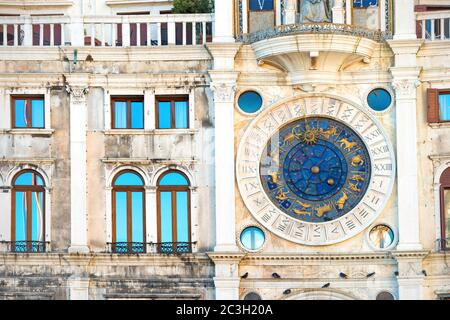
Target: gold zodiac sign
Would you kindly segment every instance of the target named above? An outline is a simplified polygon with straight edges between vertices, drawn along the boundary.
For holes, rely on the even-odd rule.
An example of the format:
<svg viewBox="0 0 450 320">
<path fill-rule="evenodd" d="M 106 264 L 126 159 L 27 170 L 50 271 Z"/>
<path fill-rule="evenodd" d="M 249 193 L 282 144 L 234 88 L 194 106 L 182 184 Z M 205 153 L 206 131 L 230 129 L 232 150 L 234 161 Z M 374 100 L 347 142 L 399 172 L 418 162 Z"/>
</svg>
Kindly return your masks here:
<svg viewBox="0 0 450 320">
<path fill-rule="evenodd" d="M 312 128 L 306 127 L 306 129 L 304 133 L 302 135 L 302 139 L 306 144 L 311 145 L 316 143 L 318 139 L 319 131 L 317 128 Z"/>
<path fill-rule="evenodd" d="M 330 128 L 326 130 L 320 129 L 320 132 L 325 139 L 328 140 L 329 140 L 330 136 L 333 136 L 337 134 L 337 130 L 336 127 L 330 127 Z"/>
<path fill-rule="evenodd" d="M 297 133 L 296 130 L 299 126 L 297 126 L 292 129 L 290 134 L 287 135 L 284 139 L 283 144 L 286 145 L 286 144 L 289 145 L 297 138 L 297 140 L 300 136 L 301 135 Z"/>
<path fill-rule="evenodd" d="M 311 213 L 311 212 L 299 210 L 297 209 L 292 210 L 294 211 L 294 213 L 300 216 L 303 215 L 309 215 L 310 217 Z"/>
<path fill-rule="evenodd" d="M 275 171 L 269 174 L 270 177 L 271 175 L 272 181 L 273 183 L 278 185 L 279 184 L 278 173 L 279 172 Z"/>
<path fill-rule="evenodd" d="M 336 205 L 339 207 L 337 208 L 341 210 L 343 209 L 345 204 L 348 199 L 348 195 L 347 197 L 346 193 L 343 193 L 343 196 L 337 200 Z"/>
<path fill-rule="evenodd" d="M 332 211 L 333 208 L 331 203 L 328 204 L 328 205 L 320 207 L 316 209 L 316 216 L 320 218 L 321 217 L 326 213 Z"/>
<path fill-rule="evenodd" d="M 290 192 L 284 192 L 280 189 L 276 197 L 277 200 L 282 201 L 288 200 L 289 198 L 286 194 Z"/>
<path fill-rule="evenodd" d="M 357 181 L 365 181 L 365 180 L 362 176 L 358 174 L 354 174 L 350 180 Z"/>
<path fill-rule="evenodd" d="M 306 208 L 307 209 L 311 207 L 312 206 L 306 203 L 304 203 L 298 200 L 296 200 L 296 204 L 297 202 L 302 208 Z"/>
<path fill-rule="evenodd" d="M 358 189 L 357 184 L 349 183 L 349 188 L 353 191 L 358 192 L 362 192 L 360 191 L 362 190 Z"/>
<path fill-rule="evenodd" d="M 360 156 L 362 155 L 356 155 L 358 156 L 353 157 L 351 161 L 351 165 L 355 167 L 358 166 L 364 165 L 364 161 L 362 157 Z"/>
<path fill-rule="evenodd" d="M 355 142 L 351 142 L 347 140 L 349 139 L 345 138 L 338 141 L 340 143 L 340 147 L 341 147 L 345 146 L 345 150 L 348 151 L 349 151 L 358 144 Z"/>
</svg>

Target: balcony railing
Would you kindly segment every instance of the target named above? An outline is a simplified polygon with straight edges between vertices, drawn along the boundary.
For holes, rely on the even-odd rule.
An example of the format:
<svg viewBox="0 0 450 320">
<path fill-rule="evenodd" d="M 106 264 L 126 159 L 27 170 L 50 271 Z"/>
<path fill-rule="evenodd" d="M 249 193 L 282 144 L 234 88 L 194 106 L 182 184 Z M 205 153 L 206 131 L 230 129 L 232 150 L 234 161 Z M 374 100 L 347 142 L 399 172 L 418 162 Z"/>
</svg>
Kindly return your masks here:
<svg viewBox="0 0 450 320">
<path fill-rule="evenodd" d="M 41 46 L 108 47 L 129 47 L 173 45 L 202 45 L 212 41 L 213 33 L 213 14 L 173 14 L 171 15 L 136 15 L 128 16 L 122 15 L 112 16 L 86 16 L 80 17 L 58 16 L 40 16 L 0 17 L 0 46 Z"/>
<path fill-rule="evenodd" d="M 450 9 L 445 11 L 420 12 L 416 13 L 417 25 L 416 24 L 417 36 L 418 38 L 432 41 L 445 40 L 450 40 Z"/>
<path fill-rule="evenodd" d="M 450 238 L 445 238 L 447 239 L 438 239 L 436 242 L 436 250 L 439 251 L 450 251 Z"/>
<path fill-rule="evenodd" d="M 6 251 L 10 252 L 19 253 L 42 253 L 46 252 L 46 249 L 49 243 L 50 242 L 30 241 L 3 241 L 1 242 L 0 242 L 2 245 L 6 245 Z"/>
<path fill-rule="evenodd" d="M 252 43 L 267 39 L 288 35 L 303 34 L 338 34 L 364 37 L 379 42 L 383 40 L 392 38 L 392 34 L 388 32 L 383 32 L 362 27 L 345 24 L 327 23 L 309 23 L 305 24 L 301 24 L 281 25 L 268 29 L 254 33 L 240 35 L 237 40 L 246 43 Z"/>
<path fill-rule="evenodd" d="M 176 255 L 179 254 L 192 253 L 192 248 L 195 243 L 189 242 L 174 242 L 154 243 L 132 242 L 117 242 L 115 243 L 108 243 L 108 252 L 112 253 L 121 254 L 142 254 L 147 253 Z"/>
</svg>

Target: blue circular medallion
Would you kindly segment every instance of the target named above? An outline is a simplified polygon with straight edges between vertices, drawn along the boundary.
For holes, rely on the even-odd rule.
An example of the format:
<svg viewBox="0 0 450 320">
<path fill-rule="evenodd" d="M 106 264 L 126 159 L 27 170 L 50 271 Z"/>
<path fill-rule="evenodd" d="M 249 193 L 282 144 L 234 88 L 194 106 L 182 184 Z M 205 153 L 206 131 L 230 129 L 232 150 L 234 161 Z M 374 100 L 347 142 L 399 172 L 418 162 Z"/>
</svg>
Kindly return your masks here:
<svg viewBox="0 0 450 320">
<path fill-rule="evenodd" d="M 385 89 L 381 88 L 378 88 L 373 90 L 368 94 L 367 98 L 367 102 L 370 107 L 371 108 L 376 111 L 380 112 L 385 110 L 390 106 L 392 102 L 392 98 L 390 93 Z"/>
<path fill-rule="evenodd" d="M 273 203 L 284 212 L 300 220 L 310 222 L 324 222 L 334 220 L 344 215 L 354 208 L 361 200 L 367 190 L 370 178 L 370 159 L 368 151 L 360 136 L 347 126 L 338 121 L 323 117 L 308 117 L 290 123 L 282 128 L 269 140 L 263 152 L 260 167 L 261 178 L 264 189 Z"/>
</svg>

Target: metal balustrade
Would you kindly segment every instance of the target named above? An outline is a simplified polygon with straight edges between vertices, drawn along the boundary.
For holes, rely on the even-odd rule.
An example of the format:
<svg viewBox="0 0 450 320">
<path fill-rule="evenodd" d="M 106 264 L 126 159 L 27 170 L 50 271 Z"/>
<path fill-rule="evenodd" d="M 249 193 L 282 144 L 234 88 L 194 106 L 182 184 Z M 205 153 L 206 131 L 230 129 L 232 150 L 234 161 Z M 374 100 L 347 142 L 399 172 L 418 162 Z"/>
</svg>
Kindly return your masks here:
<svg viewBox="0 0 450 320">
<path fill-rule="evenodd" d="M 114 243 L 108 243 L 107 252 L 118 254 L 142 254 L 147 253 L 160 254 L 164 254 L 173 255 L 190 253 L 192 252 L 192 248 L 195 243 L 191 242 L 174 242 L 154 243 L 132 242 L 116 242 Z"/>
<path fill-rule="evenodd" d="M 440 239 L 436 240 L 436 250 L 439 251 L 450 251 L 450 238 L 446 238 L 444 239 Z"/>
<path fill-rule="evenodd" d="M 450 9 L 445 11 L 418 12 L 416 14 L 417 23 L 416 27 L 417 31 L 417 36 L 419 39 L 423 39 L 431 41 L 435 41 L 450 40 Z"/>
<path fill-rule="evenodd" d="M 47 247 L 49 244 L 49 242 L 35 241 L 2 241 L 1 244 L 6 245 L 6 251 L 10 252 L 19 253 L 42 253 L 46 252 Z"/>
<path fill-rule="evenodd" d="M 201 45 L 212 42 L 213 32 L 213 14 L 172 14 L 170 15 L 143 15 L 91 16 L 76 17 L 62 16 L 8 16 L 0 17 L 0 47 L 19 46 L 47 46 L 52 47 L 56 46 L 93 47 L 129 47 L 173 45 Z"/>
<path fill-rule="evenodd" d="M 362 27 L 345 24 L 327 23 L 309 23 L 305 24 L 300 24 L 282 25 L 272 28 L 250 34 L 243 34 L 238 37 L 238 40 L 247 43 L 252 43 L 267 39 L 288 35 L 317 33 L 326 34 L 338 34 L 364 37 L 378 42 L 392 38 L 392 34 L 388 32 L 381 32 L 383 31 L 369 29 Z"/>
</svg>

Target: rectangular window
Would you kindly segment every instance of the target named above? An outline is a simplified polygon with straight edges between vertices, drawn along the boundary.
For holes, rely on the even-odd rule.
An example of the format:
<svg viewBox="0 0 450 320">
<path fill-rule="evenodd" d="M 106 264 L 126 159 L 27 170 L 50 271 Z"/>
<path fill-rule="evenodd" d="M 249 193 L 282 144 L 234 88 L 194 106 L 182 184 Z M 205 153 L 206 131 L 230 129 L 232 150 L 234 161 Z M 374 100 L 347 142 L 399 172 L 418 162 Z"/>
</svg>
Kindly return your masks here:
<svg viewBox="0 0 450 320">
<path fill-rule="evenodd" d="M 143 97 L 111 97 L 112 119 L 112 129 L 144 129 L 144 101 Z"/>
<path fill-rule="evenodd" d="M 157 108 L 156 112 L 157 120 L 157 129 L 187 129 L 189 126 L 189 100 L 187 96 L 181 96 L 177 97 L 156 97 Z"/>
<path fill-rule="evenodd" d="M 45 126 L 44 96 L 19 96 L 15 97 L 12 97 L 12 128 L 34 128 L 43 129 Z"/>
<path fill-rule="evenodd" d="M 450 92 L 446 93 L 440 93 L 439 96 L 439 110 L 440 120 L 443 121 L 450 121 Z"/>
</svg>

